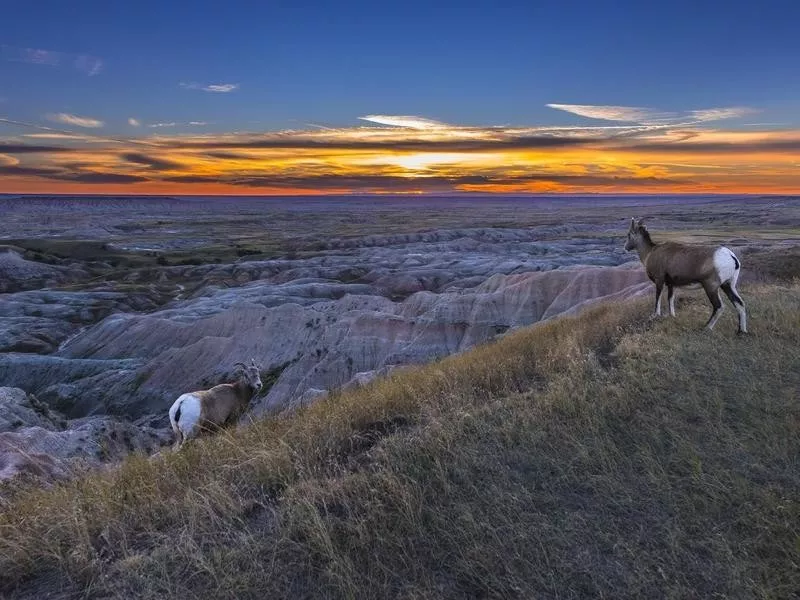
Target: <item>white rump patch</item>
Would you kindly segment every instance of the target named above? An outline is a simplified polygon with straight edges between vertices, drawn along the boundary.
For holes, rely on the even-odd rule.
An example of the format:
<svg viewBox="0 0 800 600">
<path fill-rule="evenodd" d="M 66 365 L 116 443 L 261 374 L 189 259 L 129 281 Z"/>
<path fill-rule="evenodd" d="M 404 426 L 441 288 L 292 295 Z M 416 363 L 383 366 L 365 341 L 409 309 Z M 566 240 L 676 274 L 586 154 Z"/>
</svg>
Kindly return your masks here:
<svg viewBox="0 0 800 600">
<path fill-rule="evenodd" d="M 715 268 L 721 283 L 725 283 L 731 281 L 735 284 L 735 280 L 737 276 L 736 260 L 732 251 L 725 247 L 720 247 L 714 252 L 713 259 Z"/>
<path fill-rule="evenodd" d="M 173 426 L 173 430 L 177 426 L 186 438 L 190 436 L 197 425 L 199 421 L 201 413 L 201 402 L 199 397 L 192 393 L 187 393 L 180 396 L 171 407 L 169 413 L 170 421 Z M 175 416 L 178 411 L 180 407 L 180 413 L 176 422 Z"/>
</svg>

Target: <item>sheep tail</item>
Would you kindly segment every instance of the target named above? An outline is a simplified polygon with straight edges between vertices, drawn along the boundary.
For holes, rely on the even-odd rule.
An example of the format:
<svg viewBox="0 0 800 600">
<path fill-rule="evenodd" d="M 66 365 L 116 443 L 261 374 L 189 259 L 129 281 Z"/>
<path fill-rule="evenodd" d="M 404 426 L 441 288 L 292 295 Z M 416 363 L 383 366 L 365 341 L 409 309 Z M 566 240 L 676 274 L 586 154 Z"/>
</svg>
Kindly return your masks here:
<svg viewBox="0 0 800 600">
<path fill-rule="evenodd" d="M 182 433 L 180 428 L 180 424 L 181 410 L 183 402 L 181 402 L 177 407 L 175 412 L 171 420 L 171 424 L 172 428 L 176 435 L 180 438 Z"/>
<path fill-rule="evenodd" d="M 184 440 L 184 436 L 179 424 L 179 422 L 181 415 L 181 408 L 183 403 L 182 401 L 177 407 L 174 414 L 175 415 L 171 415 L 171 424 L 173 431 L 175 435 L 175 443 L 172 449 L 177 449 L 181 447 Z"/>
</svg>

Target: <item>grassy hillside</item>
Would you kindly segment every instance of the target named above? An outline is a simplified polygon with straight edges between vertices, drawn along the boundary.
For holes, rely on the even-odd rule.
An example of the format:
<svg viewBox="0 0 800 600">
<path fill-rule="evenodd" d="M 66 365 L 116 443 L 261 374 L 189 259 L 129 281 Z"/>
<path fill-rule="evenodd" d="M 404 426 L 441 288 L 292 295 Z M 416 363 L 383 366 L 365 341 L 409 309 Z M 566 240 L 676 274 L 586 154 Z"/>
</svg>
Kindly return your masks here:
<svg viewBox="0 0 800 600">
<path fill-rule="evenodd" d="M 603 307 L 510 334 L 497 343 L 425 367 L 406 370 L 363 389 L 330 398 L 292 416 L 258 423 L 246 430 L 202 441 L 158 459 L 132 458 L 119 469 L 46 490 L 20 490 L 0 511 L 0 593 L 33 598 L 49 593 L 95 597 L 336 598 L 504 598 L 691 597 L 790 598 L 800 591 L 800 283 L 751 286 L 742 290 L 749 307 L 751 335 L 737 338 L 730 306 L 713 333 L 700 330 L 709 308 L 699 295 L 678 302 L 678 320 L 648 321 L 650 301 Z"/>
</svg>

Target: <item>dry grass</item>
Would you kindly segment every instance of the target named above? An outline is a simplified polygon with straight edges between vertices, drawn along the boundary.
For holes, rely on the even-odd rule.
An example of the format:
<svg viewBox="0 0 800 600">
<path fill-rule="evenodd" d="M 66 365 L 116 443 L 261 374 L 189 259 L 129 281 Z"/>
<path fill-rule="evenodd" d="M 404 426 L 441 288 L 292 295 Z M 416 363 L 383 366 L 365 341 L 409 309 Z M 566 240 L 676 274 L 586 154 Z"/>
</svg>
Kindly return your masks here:
<svg viewBox="0 0 800 600">
<path fill-rule="evenodd" d="M 800 277 L 800 245 L 779 248 L 756 250 L 750 250 L 743 258 L 746 262 L 742 277 L 746 280 L 767 282 L 774 281 L 789 280 L 795 277 Z"/>
<path fill-rule="evenodd" d="M 508 335 L 499 342 L 422 368 L 406 369 L 367 388 L 333 397 L 289 417 L 257 423 L 245 430 L 189 444 L 183 452 L 152 460 L 135 456 L 111 473 L 98 474 L 47 490 L 20 490 L 0 512 L 0 590 L 21 597 L 180 597 L 259 598 L 670 597 L 790 598 L 800 587 L 800 284 L 746 287 L 752 334 L 737 338 L 731 309 L 711 334 L 697 330 L 709 312 L 704 299 L 679 301 L 679 319 L 647 322 L 648 302 L 603 307 Z"/>
</svg>

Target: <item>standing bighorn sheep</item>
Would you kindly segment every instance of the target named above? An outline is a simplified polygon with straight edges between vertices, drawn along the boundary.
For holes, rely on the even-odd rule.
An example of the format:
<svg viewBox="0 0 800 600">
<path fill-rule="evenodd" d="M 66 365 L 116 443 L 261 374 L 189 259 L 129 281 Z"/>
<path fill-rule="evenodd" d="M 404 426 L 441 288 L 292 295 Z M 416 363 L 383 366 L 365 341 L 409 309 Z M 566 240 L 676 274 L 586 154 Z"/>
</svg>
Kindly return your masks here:
<svg viewBox="0 0 800 600">
<path fill-rule="evenodd" d="M 671 242 L 654 243 L 641 219 L 637 221 L 632 218 L 624 249 L 637 251 L 649 277 L 656 287 L 655 316 L 661 316 L 661 299 L 664 285 L 667 286 L 670 315 L 675 317 L 674 298 L 674 288 L 697 283 L 702 285 L 713 307 L 713 312 L 706 325 L 709 330 L 713 328 L 722 312 L 723 308 L 719 293 L 720 287 L 736 309 L 739 317 L 738 333 L 747 333 L 745 304 L 735 288 L 740 273 L 741 263 L 732 251 L 722 245 L 717 247 L 683 244 Z"/>
<path fill-rule="evenodd" d="M 219 384 L 207 390 L 197 391 L 183 394 L 174 402 L 169 411 L 170 422 L 176 437 L 175 449 L 180 448 L 186 440 L 196 437 L 203 431 L 215 430 L 235 421 L 248 408 L 251 398 L 261 390 L 262 386 L 259 367 L 252 358 L 249 366 L 239 362 L 235 363 L 237 379 L 234 383 Z"/>
</svg>

